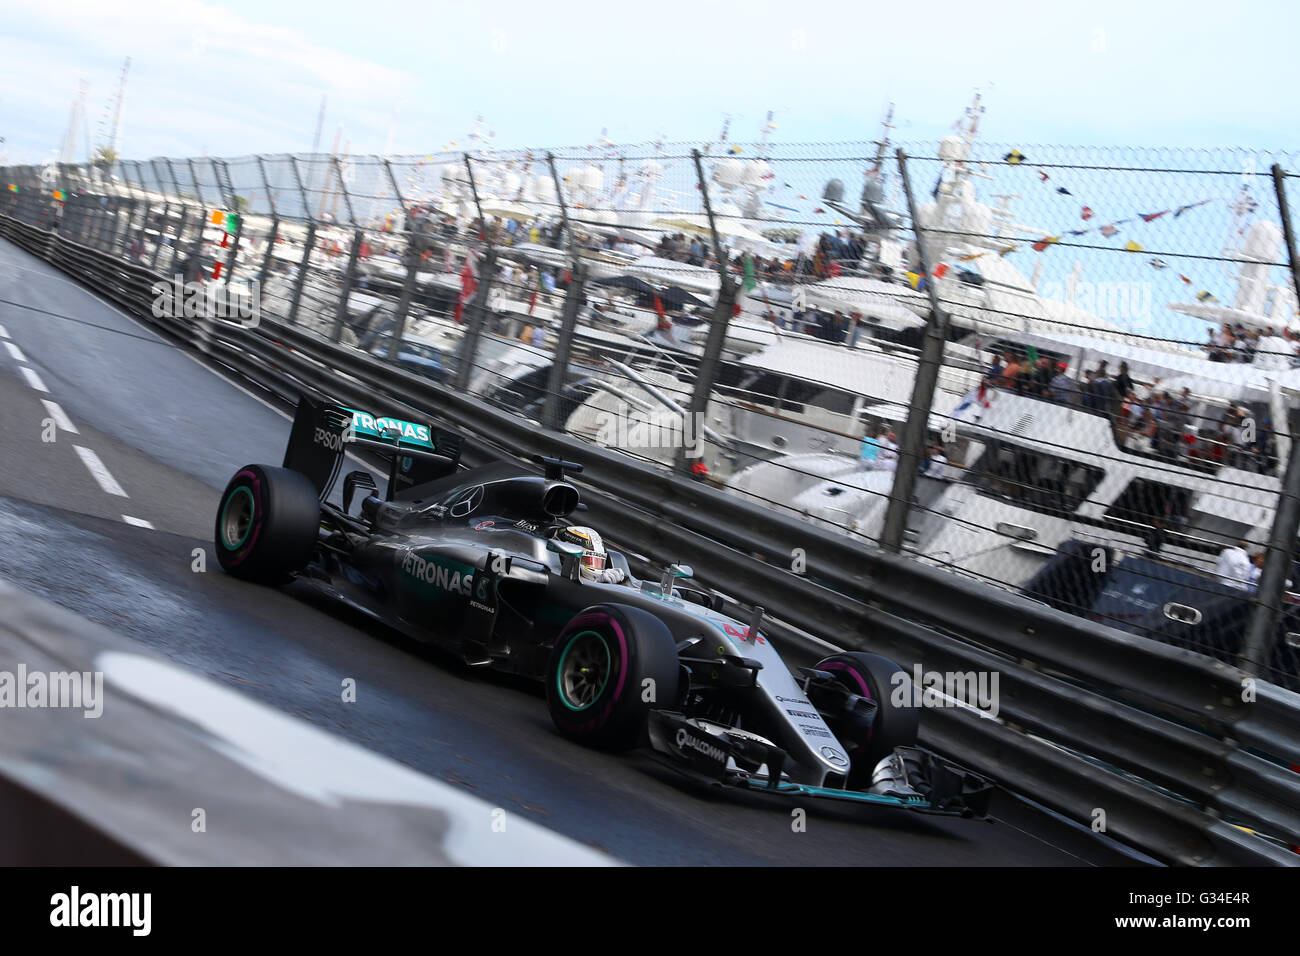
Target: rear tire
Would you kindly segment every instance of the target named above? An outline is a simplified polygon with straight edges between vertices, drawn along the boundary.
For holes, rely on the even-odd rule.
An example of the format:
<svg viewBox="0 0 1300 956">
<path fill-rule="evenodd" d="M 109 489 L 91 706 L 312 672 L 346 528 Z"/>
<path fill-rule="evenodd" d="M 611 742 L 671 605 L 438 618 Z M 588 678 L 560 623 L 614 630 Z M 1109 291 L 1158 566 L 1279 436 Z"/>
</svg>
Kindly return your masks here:
<svg viewBox="0 0 1300 956">
<path fill-rule="evenodd" d="M 879 655 L 862 652 L 844 652 L 827 658 L 816 665 L 816 669 L 829 672 L 852 693 L 874 700 L 878 704 L 875 718 L 864 733 L 860 731 L 846 739 L 831 725 L 848 751 L 851 762 L 848 784 L 850 789 L 865 789 L 869 787 L 875 766 L 898 746 L 915 746 L 919 724 L 919 708 L 913 705 L 912 679 L 898 663 Z M 899 696 L 905 702 L 900 706 L 892 702 Z"/>
<path fill-rule="evenodd" d="M 247 465 L 236 473 L 222 494 L 216 518 L 214 537 L 219 563 L 228 574 L 253 582 L 273 585 L 282 583 L 310 561 L 316 544 L 320 522 L 320 504 L 315 486 L 305 475 L 289 469 L 258 465 Z"/>
<path fill-rule="evenodd" d="M 680 671 L 676 646 L 670 631 L 657 617 L 639 608 L 609 604 L 590 607 L 573 618 L 556 640 L 549 659 L 545 681 L 548 709 L 559 732 L 572 740 L 605 750 L 627 750 L 645 741 L 649 711 L 675 704 Z"/>
</svg>

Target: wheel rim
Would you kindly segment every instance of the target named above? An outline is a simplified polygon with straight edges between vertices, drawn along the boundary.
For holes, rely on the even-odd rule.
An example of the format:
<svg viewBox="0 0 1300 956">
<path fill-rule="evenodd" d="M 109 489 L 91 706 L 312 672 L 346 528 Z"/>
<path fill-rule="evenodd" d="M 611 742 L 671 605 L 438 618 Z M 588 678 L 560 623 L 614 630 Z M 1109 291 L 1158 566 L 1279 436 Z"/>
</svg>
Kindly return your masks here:
<svg viewBox="0 0 1300 956">
<path fill-rule="evenodd" d="M 610 652 L 604 636 L 597 631 L 580 631 L 566 647 L 557 670 L 557 687 L 561 701 L 570 711 L 585 711 L 599 700 L 608 682 L 612 668 Z"/>
<path fill-rule="evenodd" d="M 244 545 L 252 529 L 255 512 L 255 503 L 250 489 L 245 486 L 239 486 L 231 493 L 224 504 L 220 521 L 222 532 L 222 543 L 228 551 L 237 551 Z"/>
</svg>

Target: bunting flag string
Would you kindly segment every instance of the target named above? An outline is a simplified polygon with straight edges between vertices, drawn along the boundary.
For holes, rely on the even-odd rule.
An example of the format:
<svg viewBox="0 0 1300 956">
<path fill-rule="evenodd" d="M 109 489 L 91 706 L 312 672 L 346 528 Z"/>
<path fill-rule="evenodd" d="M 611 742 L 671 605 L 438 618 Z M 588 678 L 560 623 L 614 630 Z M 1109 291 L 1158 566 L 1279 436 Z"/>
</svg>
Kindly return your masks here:
<svg viewBox="0 0 1300 956">
<path fill-rule="evenodd" d="M 1123 219 L 1112 220 L 1099 225 L 1086 228 L 1066 230 L 1061 234 L 1073 237 L 1083 236 L 1095 231 L 1107 238 L 1111 238 L 1120 232 L 1119 227 L 1139 220 L 1146 224 L 1171 213 L 1169 208 L 1157 212 L 1139 213 L 1135 216 Z M 1028 165 L 1028 157 L 1016 148 L 1003 156 L 1003 161 L 1011 165 Z M 1214 198 L 1207 198 L 1200 201 L 1183 205 L 1172 211 L 1173 218 L 1177 218 L 1189 210 L 1209 204 Z M 1080 209 L 1080 218 L 1086 222 L 1094 219 L 1097 214 L 1094 208 L 1088 205 L 1082 205 Z M 1042 252 L 1055 241 L 1059 240 L 1059 236 L 1051 242 L 1038 241 L 1031 244 L 1035 251 Z M 1048 182 L 1051 178 L 1043 168 L 1035 168 L 1040 182 Z M 1064 186 L 1055 186 L 1055 193 L 1066 196 L 1073 196 L 1072 192 Z M 1022 243 L 1018 243 L 1000 251 L 1000 256 L 1016 250 Z"/>
<path fill-rule="evenodd" d="M 1178 218 L 1188 211 L 1207 205 L 1215 200 L 1211 197 L 1169 209 L 1139 213 L 1131 217 L 1107 221 L 1083 228 L 1065 230 L 1059 235 L 1048 235 L 1031 242 L 1027 240 L 1010 243 L 996 250 L 999 257 L 1005 257 L 1028 244 L 1035 252 L 1044 253 L 1049 246 L 1059 243 L 1063 236 L 1078 237 L 1097 232 L 1108 239 L 1119 234 L 1121 226 L 1140 221 L 1147 224 L 1172 213 L 1172 218 Z M 1028 156 L 1014 148 L 1002 157 L 1002 161 L 1012 166 L 1029 166 Z M 1257 204 L 1247 196 L 1231 208 L 1238 214 L 1253 212 Z M 1080 206 L 1079 217 L 1084 223 L 1097 219 L 1097 212 L 1092 206 L 1085 204 Z M 1208 290 L 1203 290 L 1196 294 L 1197 301 L 1212 304 L 1221 301 Z M 1122 248 L 1129 253 L 1139 253 L 1147 250 L 1135 240 L 1129 239 Z M 1149 266 L 1158 271 L 1169 269 L 1168 263 L 1156 256 L 1147 260 Z M 987 251 L 958 256 L 958 261 L 965 262 L 972 261 L 986 255 Z M 1052 178 L 1043 168 L 1034 168 L 1040 183 L 1048 183 Z M 1072 196 L 1072 192 L 1062 185 L 1052 187 L 1057 195 Z M 1177 277 L 1186 285 L 1194 285 L 1193 280 L 1180 272 Z"/>
</svg>

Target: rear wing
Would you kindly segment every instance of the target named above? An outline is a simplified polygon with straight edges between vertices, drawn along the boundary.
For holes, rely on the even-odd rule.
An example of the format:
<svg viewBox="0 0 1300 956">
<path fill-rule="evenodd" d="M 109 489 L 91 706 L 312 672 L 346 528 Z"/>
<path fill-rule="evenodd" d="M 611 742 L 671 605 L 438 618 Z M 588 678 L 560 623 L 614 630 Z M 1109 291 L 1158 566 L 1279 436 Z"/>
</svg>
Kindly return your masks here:
<svg viewBox="0 0 1300 956">
<path fill-rule="evenodd" d="M 394 418 L 377 416 L 305 392 L 300 397 L 283 463 L 284 467 L 300 472 L 311 480 L 323 502 L 327 498 L 342 469 L 345 452 L 365 450 L 379 454 L 389 462 L 389 485 L 386 497 L 390 501 L 404 489 L 435 480 L 455 472 L 459 462 L 461 449 L 459 436 L 437 431 L 428 425 Z"/>
</svg>

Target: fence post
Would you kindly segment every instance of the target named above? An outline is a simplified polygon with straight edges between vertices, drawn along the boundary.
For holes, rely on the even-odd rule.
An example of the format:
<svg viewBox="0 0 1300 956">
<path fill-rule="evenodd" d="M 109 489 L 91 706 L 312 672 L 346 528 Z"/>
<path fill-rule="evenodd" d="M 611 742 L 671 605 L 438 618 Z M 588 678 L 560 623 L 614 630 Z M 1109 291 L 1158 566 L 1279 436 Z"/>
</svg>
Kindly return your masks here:
<svg viewBox="0 0 1300 956">
<path fill-rule="evenodd" d="M 310 258 L 314 245 L 316 229 L 316 222 L 312 220 L 308 222 L 301 263 L 295 279 L 287 322 L 291 326 L 296 324 L 303 291 L 309 267 Z"/>
<path fill-rule="evenodd" d="M 151 267 L 155 272 L 158 267 L 158 262 L 164 245 L 163 240 L 166 234 L 166 230 L 170 222 L 170 201 L 165 200 L 162 220 L 159 224 L 157 241 L 151 261 Z"/>
<path fill-rule="evenodd" d="M 335 321 L 331 333 L 331 339 L 336 342 L 340 342 L 343 328 L 348 312 L 348 303 L 354 282 L 360 249 L 364 236 L 363 230 L 359 228 L 354 231 L 353 239 L 345 272 L 343 277 L 341 292 L 336 307 Z"/>
<path fill-rule="evenodd" d="M 479 285 L 466 321 L 467 328 L 458 356 L 455 383 L 457 389 L 463 392 L 468 389 L 474 361 L 478 350 L 478 345 L 488 310 L 488 298 L 495 271 L 497 251 L 495 245 L 488 243 L 485 255 L 479 270 Z"/>
<path fill-rule="evenodd" d="M 689 421 L 682 421 L 682 436 L 696 436 L 695 446 L 699 448 L 703 429 L 696 426 L 705 415 L 721 361 L 721 357 L 735 302 L 737 288 L 728 271 L 727 263 L 717 231 L 706 178 L 704 174 L 699 150 L 693 148 L 692 156 L 704 208 L 709 226 L 720 282 L 718 297 L 710 322 L 702 356 L 698 365 L 691 398 L 686 410 Z M 690 449 L 684 441 L 675 458 L 675 469 L 687 474 L 690 470 Z"/>
<path fill-rule="evenodd" d="M 404 280 L 394 316 L 387 357 L 392 362 L 398 361 L 411 304 L 417 286 L 421 255 L 418 247 L 408 242 L 406 257 L 407 270 Z"/>
<path fill-rule="evenodd" d="M 259 286 L 264 289 L 271 268 L 275 244 L 278 236 L 279 222 L 278 216 L 273 215 L 272 226 L 267 238 L 267 244 L 258 278 Z"/>
<path fill-rule="evenodd" d="M 1290 441 L 1285 471 L 1256 593 L 1256 602 L 1247 624 L 1238 666 L 1261 675 L 1267 672 L 1272 645 L 1276 638 L 1277 626 L 1300 523 L 1300 438 L 1297 427 L 1299 416 L 1292 411 L 1286 424 Z M 1285 187 L 1285 175 L 1279 164 L 1273 164 L 1272 174 L 1286 246 L 1293 287 L 1300 298 L 1300 266 Z"/>
<path fill-rule="evenodd" d="M 563 193 L 561 181 L 555 166 L 553 153 L 548 152 L 546 157 L 548 165 L 556 190 L 556 194 L 561 214 L 562 229 L 564 233 L 563 244 L 573 253 L 573 234 L 568 215 L 567 206 Z"/>
<path fill-rule="evenodd" d="M 175 274 L 178 266 L 184 234 L 188 222 L 189 208 L 182 201 L 179 221 L 173 243 L 170 267 L 172 273 Z"/>
<path fill-rule="evenodd" d="M 901 552 L 908 517 L 920 467 L 924 457 L 926 433 L 944 351 L 949 319 L 940 305 L 926 250 L 912 190 L 904 151 L 900 148 L 896 153 L 916 240 L 919 268 L 925 280 L 931 308 L 925 327 L 922 348 L 899 451 L 898 461 L 879 545 L 888 552 Z"/>
<path fill-rule="evenodd" d="M 582 263 L 575 262 L 570 268 L 570 279 L 562 311 L 560 328 L 553 354 L 553 361 L 548 373 L 547 388 L 543 404 L 542 423 L 546 429 L 563 430 L 564 420 L 561 414 L 562 395 L 572 347 L 572 343 L 580 311 L 585 299 L 584 291 L 586 270 Z"/>
</svg>

